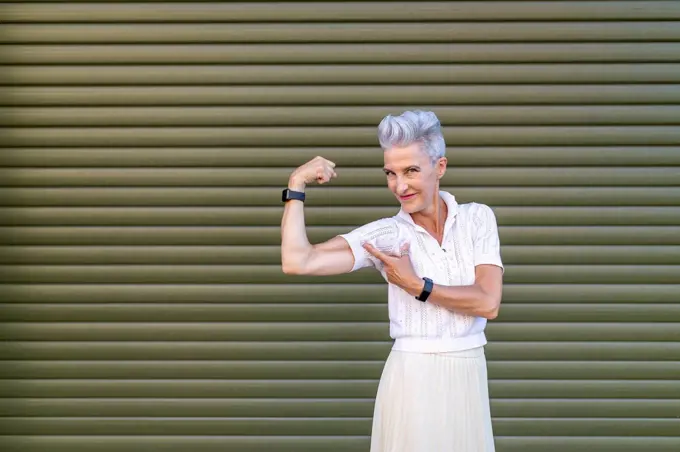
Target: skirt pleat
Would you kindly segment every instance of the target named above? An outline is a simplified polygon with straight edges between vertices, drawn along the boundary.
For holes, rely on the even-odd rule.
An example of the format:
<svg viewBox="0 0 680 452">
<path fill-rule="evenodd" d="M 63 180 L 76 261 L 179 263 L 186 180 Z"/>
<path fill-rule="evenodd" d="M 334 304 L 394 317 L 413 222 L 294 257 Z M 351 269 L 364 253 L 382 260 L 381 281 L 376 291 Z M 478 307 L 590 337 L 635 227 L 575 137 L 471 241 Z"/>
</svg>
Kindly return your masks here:
<svg viewBox="0 0 680 452">
<path fill-rule="evenodd" d="M 374 412 L 370 452 L 495 452 L 489 402 L 486 360 L 483 346 L 461 352 L 439 353 L 417 353 L 392 350 L 385 364 L 377 392 Z"/>
</svg>

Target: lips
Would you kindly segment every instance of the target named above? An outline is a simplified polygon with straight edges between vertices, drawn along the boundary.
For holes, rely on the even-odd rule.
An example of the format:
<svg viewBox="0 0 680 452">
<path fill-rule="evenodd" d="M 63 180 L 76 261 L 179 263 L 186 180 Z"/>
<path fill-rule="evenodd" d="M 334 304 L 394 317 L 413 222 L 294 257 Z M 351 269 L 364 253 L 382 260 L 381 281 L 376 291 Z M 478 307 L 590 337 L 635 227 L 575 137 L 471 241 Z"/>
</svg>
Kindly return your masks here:
<svg viewBox="0 0 680 452">
<path fill-rule="evenodd" d="M 407 201 L 414 198 L 415 196 L 415 194 L 408 194 L 410 195 L 400 196 L 399 195 L 399 199 L 402 201 Z"/>
</svg>

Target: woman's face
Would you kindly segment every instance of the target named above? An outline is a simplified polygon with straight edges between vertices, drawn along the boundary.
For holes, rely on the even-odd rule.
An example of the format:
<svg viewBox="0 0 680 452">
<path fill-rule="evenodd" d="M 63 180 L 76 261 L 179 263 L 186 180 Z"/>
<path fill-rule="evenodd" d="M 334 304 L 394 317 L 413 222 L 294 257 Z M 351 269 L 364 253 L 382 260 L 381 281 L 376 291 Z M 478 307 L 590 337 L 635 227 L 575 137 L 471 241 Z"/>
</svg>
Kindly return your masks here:
<svg viewBox="0 0 680 452">
<path fill-rule="evenodd" d="M 441 158 L 433 165 L 429 156 L 422 148 L 418 142 L 405 147 L 395 147 L 384 152 L 384 171 L 387 177 L 388 187 L 400 203 L 404 211 L 410 214 L 422 211 L 432 205 L 437 198 L 439 187 L 439 181 L 446 169 L 446 158 Z"/>
</svg>

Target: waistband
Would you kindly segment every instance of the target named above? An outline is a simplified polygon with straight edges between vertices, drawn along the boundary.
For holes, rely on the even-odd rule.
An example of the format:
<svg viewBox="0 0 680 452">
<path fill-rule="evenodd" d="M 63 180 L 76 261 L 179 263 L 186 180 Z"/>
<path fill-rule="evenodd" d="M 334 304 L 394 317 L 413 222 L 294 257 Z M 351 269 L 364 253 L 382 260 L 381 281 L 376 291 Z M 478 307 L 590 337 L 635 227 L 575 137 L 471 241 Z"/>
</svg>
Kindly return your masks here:
<svg viewBox="0 0 680 452">
<path fill-rule="evenodd" d="M 395 339 L 392 349 L 398 351 L 429 353 L 436 353 L 462 351 L 471 349 L 486 345 L 487 341 L 485 334 L 482 332 L 473 335 L 456 338 L 435 338 L 413 337 L 401 337 Z"/>
</svg>

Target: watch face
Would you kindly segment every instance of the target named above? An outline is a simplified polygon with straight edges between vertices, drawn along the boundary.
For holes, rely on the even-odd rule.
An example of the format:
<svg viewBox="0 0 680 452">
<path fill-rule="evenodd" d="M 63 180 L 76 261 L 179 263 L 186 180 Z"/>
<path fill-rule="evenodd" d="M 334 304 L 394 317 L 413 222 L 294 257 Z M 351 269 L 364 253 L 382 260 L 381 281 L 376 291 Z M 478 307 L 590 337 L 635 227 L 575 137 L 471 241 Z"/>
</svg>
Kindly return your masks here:
<svg viewBox="0 0 680 452">
<path fill-rule="evenodd" d="M 299 200 L 304 201 L 306 195 L 302 192 L 296 192 L 289 189 L 284 189 L 282 193 L 282 201 L 285 202 L 291 200 Z"/>
</svg>

